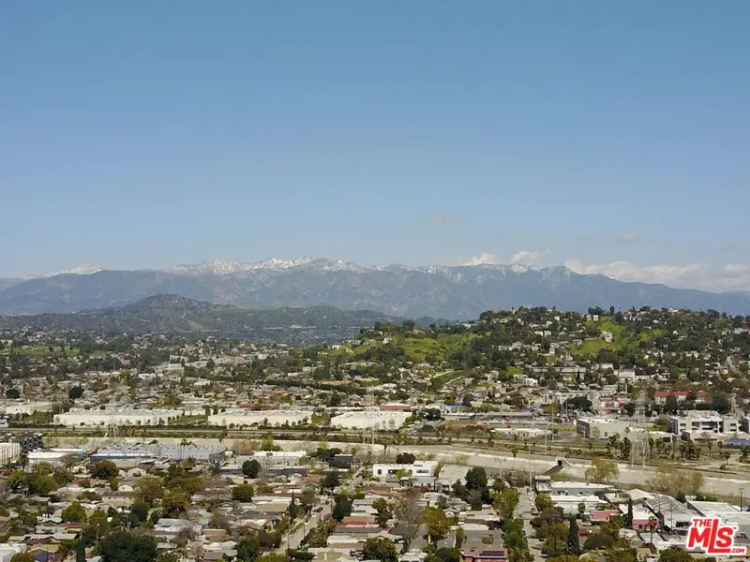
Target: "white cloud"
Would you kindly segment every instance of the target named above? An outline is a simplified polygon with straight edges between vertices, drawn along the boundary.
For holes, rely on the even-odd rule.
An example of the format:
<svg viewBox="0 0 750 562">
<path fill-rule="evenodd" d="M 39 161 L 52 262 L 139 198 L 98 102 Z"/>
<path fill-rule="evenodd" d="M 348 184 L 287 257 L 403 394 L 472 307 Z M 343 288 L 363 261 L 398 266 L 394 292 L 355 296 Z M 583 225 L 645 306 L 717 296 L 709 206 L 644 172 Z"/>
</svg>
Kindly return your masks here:
<svg viewBox="0 0 750 562">
<path fill-rule="evenodd" d="M 511 257 L 510 262 L 513 265 L 517 265 L 538 266 L 544 263 L 547 252 L 546 250 L 519 250 Z"/>
<path fill-rule="evenodd" d="M 519 250 L 510 257 L 506 259 L 501 258 L 496 254 L 489 252 L 483 252 L 461 263 L 461 265 L 474 266 L 478 265 L 497 264 L 522 265 L 527 266 L 538 266 L 543 265 L 547 252 L 546 250 Z"/>
<path fill-rule="evenodd" d="M 589 264 L 577 259 L 569 259 L 564 263 L 568 268 L 576 272 L 584 274 L 599 274 L 623 281 L 633 281 L 649 283 L 657 283 L 680 288 L 692 288 L 713 291 L 725 291 L 750 290 L 750 265 L 742 264 L 731 264 L 715 267 L 697 263 L 689 264 L 660 264 L 643 266 L 627 261 L 615 261 L 603 264 Z"/>
<path fill-rule="evenodd" d="M 492 264 L 496 264 L 501 263 L 497 255 L 492 253 L 487 252 L 483 252 L 478 256 L 473 257 L 461 263 L 461 265 L 472 266 Z"/>
</svg>

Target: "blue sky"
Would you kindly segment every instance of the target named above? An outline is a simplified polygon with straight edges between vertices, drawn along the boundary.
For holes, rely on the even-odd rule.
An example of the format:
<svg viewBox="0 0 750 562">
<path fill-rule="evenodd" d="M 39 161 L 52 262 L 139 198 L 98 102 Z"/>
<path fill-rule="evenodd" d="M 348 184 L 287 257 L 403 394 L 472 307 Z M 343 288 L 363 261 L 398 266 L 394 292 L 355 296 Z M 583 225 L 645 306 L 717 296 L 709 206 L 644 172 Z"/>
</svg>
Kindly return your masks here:
<svg viewBox="0 0 750 562">
<path fill-rule="evenodd" d="M 750 289 L 750 157 L 750 32 L 750 2 L 657 2 L 316 2 L 42 3 L 6 2 L 0 25 L 0 276 L 57 271 L 86 262 L 114 268 L 159 267 L 223 257 L 250 261 L 269 257 L 329 256 L 365 263 L 431 264 L 488 261 L 567 265 L 620 277 L 713 289 Z"/>
</svg>

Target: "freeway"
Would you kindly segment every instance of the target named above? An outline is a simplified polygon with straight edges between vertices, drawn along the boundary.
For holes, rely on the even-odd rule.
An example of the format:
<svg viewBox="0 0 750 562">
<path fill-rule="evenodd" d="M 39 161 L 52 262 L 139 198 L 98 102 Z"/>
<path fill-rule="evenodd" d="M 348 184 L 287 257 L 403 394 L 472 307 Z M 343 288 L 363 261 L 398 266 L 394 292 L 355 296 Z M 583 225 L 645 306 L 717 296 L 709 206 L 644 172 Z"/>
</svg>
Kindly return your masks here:
<svg viewBox="0 0 750 562">
<path fill-rule="evenodd" d="M 484 467 L 495 470 L 513 470 L 527 472 L 529 476 L 545 472 L 554 466 L 560 458 L 566 462 L 564 473 L 573 479 L 584 480 L 591 461 L 583 457 L 573 457 L 569 447 L 558 444 L 550 447 L 548 452 L 529 453 L 517 450 L 518 442 L 476 442 L 474 438 L 454 438 L 450 444 L 439 438 L 423 437 L 415 443 L 394 443 L 404 440 L 404 436 L 394 432 L 373 432 L 300 428 L 243 429 L 170 427 L 134 427 L 115 432 L 88 428 L 36 427 L 0 429 L 0 440 L 3 435 L 40 432 L 47 436 L 78 439 L 89 438 L 96 440 L 109 438 L 158 439 L 218 440 L 231 447 L 234 442 L 245 440 L 259 440 L 269 436 L 282 446 L 309 449 L 312 443 L 326 442 L 331 447 L 369 449 L 376 453 L 394 455 L 402 451 L 422 453 L 445 463 Z M 688 464 L 672 463 L 671 469 L 699 472 L 704 475 L 704 491 L 724 497 L 738 496 L 750 488 L 750 475 L 736 472 L 715 470 L 704 463 L 698 466 Z M 619 462 L 619 474 L 615 483 L 628 486 L 647 486 L 655 474 L 655 466 L 636 467 Z"/>
</svg>

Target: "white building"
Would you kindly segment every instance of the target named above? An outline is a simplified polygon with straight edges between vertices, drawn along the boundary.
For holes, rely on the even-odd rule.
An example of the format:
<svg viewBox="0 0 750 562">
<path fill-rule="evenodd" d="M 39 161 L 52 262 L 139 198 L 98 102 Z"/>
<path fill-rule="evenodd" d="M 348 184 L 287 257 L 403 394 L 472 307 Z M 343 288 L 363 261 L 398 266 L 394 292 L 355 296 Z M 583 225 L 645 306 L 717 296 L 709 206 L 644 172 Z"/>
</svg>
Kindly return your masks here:
<svg viewBox="0 0 750 562">
<path fill-rule="evenodd" d="M 372 468 L 372 476 L 381 481 L 384 481 L 396 479 L 399 475 L 415 480 L 422 483 L 428 483 L 434 480 L 438 464 L 436 461 L 416 461 L 412 464 L 374 464 Z"/>
<path fill-rule="evenodd" d="M 565 515 L 574 515 L 580 512 L 582 504 L 583 506 L 583 513 L 589 514 L 607 503 L 603 500 L 595 495 L 561 495 L 551 494 L 550 497 L 553 505 L 561 509 Z"/>
<path fill-rule="evenodd" d="M 165 425 L 182 415 L 181 410 L 154 409 L 150 410 L 118 409 L 93 410 L 73 409 L 66 413 L 57 414 L 53 418 L 53 424 L 71 427 L 134 426 L 150 426 Z"/>
<path fill-rule="evenodd" d="M 30 469 L 40 464 L 49 464 L 53 466 L 62 466 L 75 457 L 75 453 L 69 450 L 63 449 L 58 450 L 31 451 L 27 453 L 28 467 Z"/>
<path fill-rule="evenodd" d="M 406 421 L 412 414 L 408 412 L 395 411 L 367 410 L 347 412 L 332 418 L 330 423 L 332 427 L 347 429 L 364 429 L 387 430 L 396 430 L 402 427 Z"/>
<path fill-rule="evenodd" d="M 499 435 L 503 438 L 536 439 L 540 439 L 552 435 L 552 431 L 547 429 L 535 428 L 530 428 L 520 427 L 518 428 L 508 427 L 496 428 L 492 430 L 493 433 Z"/>
<path fill-rule="evenodd" d="M 719 434 L 733 434 L 739 432 L 739 422 L 737 418 L 733 416 L 723 416 L 715 411 L 696 411 L 687 411 L 683 416 L 672 416 L 670 419 L 670 431 L 675 434 L 680 435 L 686 434 L 692 437 L 699 438 L 704 435 Z"/>
<path fill-rule="evenodd" d="M 19 443 L 11 442 L 0 443 L 0 466 L 2 466 L 16 462 L 20 458 L 21 452 L 21 447 Z"/>
<path fill-rule="evenodd" d="M 208 416 L 208 424 L 227 427 L 237 427 L 261 425 L 264 426 L 286 426 L 301 425 L 309 422 L 312 415 L 312 411 L 294 410 L 231 410 Z"/>
<path fill-rule="evenodd" d="M 578 434 L 586 438 L 599 439 L 606 439 L 613 435 L 617 435 L 624 438 L 633 424 L 631 421 L 612 419 L 614 418 L 592 417 L 576 419 L 576 429 Z"/>
<path fill-rule="evenodd" d="M 50 401 L 0 401 L 0 413 L 8 416 L 15 415 L 30 415 L 36 412 L 48 412 L 52 411 L 54 404 Z"/>
</svg>

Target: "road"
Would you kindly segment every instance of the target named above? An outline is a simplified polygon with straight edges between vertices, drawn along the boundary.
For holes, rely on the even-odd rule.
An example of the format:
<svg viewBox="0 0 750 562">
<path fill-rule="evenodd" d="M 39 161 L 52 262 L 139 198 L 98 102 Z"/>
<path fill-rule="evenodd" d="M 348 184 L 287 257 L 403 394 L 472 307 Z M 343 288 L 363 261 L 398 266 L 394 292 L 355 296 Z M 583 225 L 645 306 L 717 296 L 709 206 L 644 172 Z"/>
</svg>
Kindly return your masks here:
<svg viewBox="0 0 750 562">
<path fill-rule="evenodd" d="M 524 531 L 526 535 L 529 548 L 535 562 L 544 562 L 545 560 L 541 553 L 542 542 L 535 537 L 535 531 L 529 522 L 535 517 L 531 510 L 534 507 L 533 496 L 529 487 L 524 487 L 520 492 L 519 501 L 516 512 L 516 516 L 522 519 L 524 523 Z"/>
<path fill-rule="evenodd" d="M 332 513 L 332 500 L 325 498 L 322 505 L 314 507 L 310 515 L 303 520 L 296 523 L 286 535 L 277 551 L 279 554 L 285 554 L 287 549 L 298 549 L 307 534 L 321 522 L 330 517 Z M 321 511 L 315 511 L 319 506 Z"/>
</svg>

